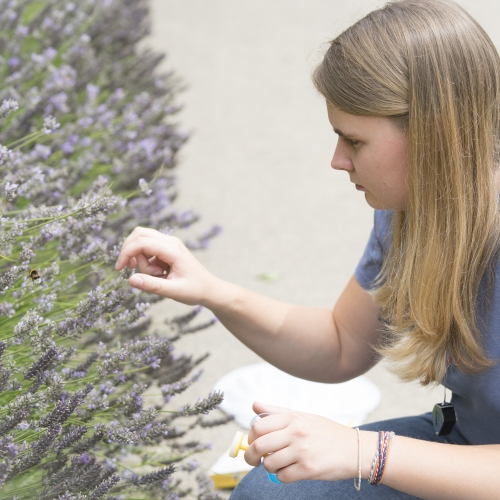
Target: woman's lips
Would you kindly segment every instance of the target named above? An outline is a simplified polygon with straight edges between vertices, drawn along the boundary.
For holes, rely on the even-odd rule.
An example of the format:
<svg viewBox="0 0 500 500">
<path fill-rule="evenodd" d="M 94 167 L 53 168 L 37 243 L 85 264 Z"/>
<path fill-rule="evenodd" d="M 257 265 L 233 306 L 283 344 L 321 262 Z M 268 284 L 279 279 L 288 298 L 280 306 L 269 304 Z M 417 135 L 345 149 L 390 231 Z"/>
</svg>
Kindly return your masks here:
<svg viewBox="0 0 500 500">
<path fill-rule="evenodd" d="M 359 190 L 364 191 L 364 187 L 360 185 L 356 184 L 355 185 L 356 189 Z"/>
</svg>

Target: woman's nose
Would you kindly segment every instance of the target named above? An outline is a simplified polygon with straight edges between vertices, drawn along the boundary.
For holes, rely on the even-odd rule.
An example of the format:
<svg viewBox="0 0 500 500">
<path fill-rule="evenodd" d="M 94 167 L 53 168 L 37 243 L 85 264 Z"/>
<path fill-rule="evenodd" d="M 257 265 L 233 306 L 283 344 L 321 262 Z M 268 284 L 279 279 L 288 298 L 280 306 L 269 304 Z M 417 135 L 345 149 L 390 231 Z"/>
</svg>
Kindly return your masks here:
<svg viewBox="0 0 500 500">
<path fill-rule="evenodd" d="M 334 154 L 331 161 L 331 167 L 336 170 L 340 170 L 351 171 L 355 169 L 350 158 L 347 153 L 341 145 L 337 144 Z"/>
</svg>

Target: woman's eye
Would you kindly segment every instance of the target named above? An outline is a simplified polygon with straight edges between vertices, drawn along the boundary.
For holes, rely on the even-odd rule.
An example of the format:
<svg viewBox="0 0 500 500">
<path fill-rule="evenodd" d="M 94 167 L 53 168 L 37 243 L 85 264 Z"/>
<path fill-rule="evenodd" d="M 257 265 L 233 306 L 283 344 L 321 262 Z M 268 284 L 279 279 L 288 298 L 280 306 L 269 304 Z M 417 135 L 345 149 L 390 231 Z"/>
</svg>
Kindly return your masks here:
<svg viewBox="0 0 500 500">
<path fill-rule="evenodd" d="M 343 137 L 344 142 L 345 142 L 349 145 L 355 147 L 359 144 L 359 141 L 357 141 L 352 139 L 346 138 L 348 137 Z"/>
</svg>

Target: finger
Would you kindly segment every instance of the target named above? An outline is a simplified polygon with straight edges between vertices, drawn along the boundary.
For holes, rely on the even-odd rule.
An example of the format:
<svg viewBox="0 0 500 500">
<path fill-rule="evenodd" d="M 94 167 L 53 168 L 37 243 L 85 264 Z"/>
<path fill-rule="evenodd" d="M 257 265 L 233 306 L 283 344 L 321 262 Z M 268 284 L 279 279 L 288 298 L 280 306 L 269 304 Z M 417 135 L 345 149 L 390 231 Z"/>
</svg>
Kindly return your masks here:
<svg viewBox="0 0 500 500">
<path fill-rule="evenodd" d="M 295 456 L 291 447 L 285 447 L 263 458 L 263 464 L 267 471 L 277 474 L 280 470 L 290 466 L 298 462 L 299 457 Z"/>
<path fill-rule="evenodd" d="M 172 237 L 164 234 L 152 229 L 139 227 L 136 227 L 128 237 L 124 241 L 121 248 L 120 253 L 118 257 L 115 265 L 115 269 L 119 271 L 120 270 L 127 265 L 127 254 L 126 250 L 129 245 L 138 239 L 147 237 L 167 241 Z"/>
<path fill-rule="evenodd" d="M 151 293 L 159 295 L 166 297 L 169 297 L 170 284 L 168 280 L 163 277 L 156 277 L 145 274 L 136 273 L 129 278 L 128 282 L 132 287 Z"/>
<path fill-rule="evenodd" d="M 153 259 L 148 259 L 140 253 L 137 257 L 137 266 L 139 273 L 152 275 L 155 276 L 159 276 L 163 275 L 163 268 L 157 265 L 151 264 L 151 261 L 154 262 L 156 261 Z"/>
<path fill-rule="evenodd" d="M 257 439 L 262 436 L 267 434 L 276 432 L 286 428 L 290 422 L 290 414 L 280 413 L 282 414 L 273 414 L 259 420 L 255 421 L 248 435 L 248 440 L 249 444 L 253 443 Z"/>
<path fill-rule="evenodd" d="M 129 259 L 128 264 L 127 264 L 130 269 L 135 269 L 137 266 L 137 261 L 135 257 L 133 257 Z"/>
<path fill-rule="evenodd" d="M 278 470 L 274 472 L 268 471 L 276 474 L 277 479 L 283 483 L 291 483 L 297 481 L 306 479 L 310 479 L 301 465 L 297 462 L 292 464 Z"/>
<path fill-rule="evenodd" d="M 150 258 L 156 256 L 165 263 L 171 265 L 178 252 L 178 246 L 173 239 L 169 241 L 163 241 L 159 238 L 146 236 L 140 236 L 122 248 L 121 252 L 117 261 L 115 268 L 119 270 L 124 267 L 126 262 L 128 262 L 131 258 L 136 257 L 141 254 L 147 258 Z"/>
<path fill-rule="evenodd" d="M 136 265 L 135 259 L 130 259 L 127 261 L 124 257 L 123 250 L 129 243 L 135 239 L 141 234 L 145 234 L 147 231 L 147 229 L 138 226 L 131 232 L 129 236 L 127 236 L 122 244 L 119 255 L 115 264 L 115 269 L 119 271 L 127 265 L 131 269 L 135 269 Z"/>
<path fill-rule="evenodd" d="M 163 274 L 168 275 L 171 269 L 170 265 L 162 261 L 155 256 L 150 259 L 149 260 L 150 265 L 154 266 L 158 266 L 165 273 Z"/>
<path fill-rule="evenodd" d="M 287 413 L 295 411 L 285 408 L 274 406 L 264 403 L 256 401 L 252 404 L 252 408 L 256 414 L 265 413 L 275 414 L 278 413 Z"/>
<path fill-rule="evenodd" d="M 244 456 L 247 463 L 254 465 L 258 465 L 262 457 L 269 454 L 273 454 L 280 450 L 288 448 L 290 445 L 290 437 L 285 431 L 277 431 L 260 437 L 250 444 L 246 451 Z"/>
</svg>

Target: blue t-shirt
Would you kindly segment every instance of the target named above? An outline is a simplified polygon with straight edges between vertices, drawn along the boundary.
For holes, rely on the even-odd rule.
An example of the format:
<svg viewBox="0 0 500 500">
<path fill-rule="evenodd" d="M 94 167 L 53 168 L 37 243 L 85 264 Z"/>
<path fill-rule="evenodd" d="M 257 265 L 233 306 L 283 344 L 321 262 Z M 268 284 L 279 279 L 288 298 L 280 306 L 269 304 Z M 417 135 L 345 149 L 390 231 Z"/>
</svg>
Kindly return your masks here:
<svg viewBox="0 0 500 500">
<path fill-rule="evenodd" d="M 446 387 L 453 392 L 451 401 L 454 406 L 457 417 L 457 425 L 462 434 L 474 445 L 487 444 L 500 444 L 500 362 L 486 371 L 474 376 L 461 372 L 453 362 L 447 370 L 446 379 Z M 387 253 L 390 243 L 390 228 L 392 212 L 376 210 L 374 216 L 374 226 L 364 253 L 355 271 L 355 276 L 360 285 L 365 289 L 370 289 L 377 275 L 381 269 L 384 257 Z M 477 299 L 477 313 L 481 320 L 478 325 L 486 355 L 491 359 L 496 360 L 500 359 L 500 280 L 496 281 L 489 308 L 485 305 L 484 280 L 481 284 Z M 500 276 L 500 262 L 497 268 L 497 276 Z"/>
</svg>

